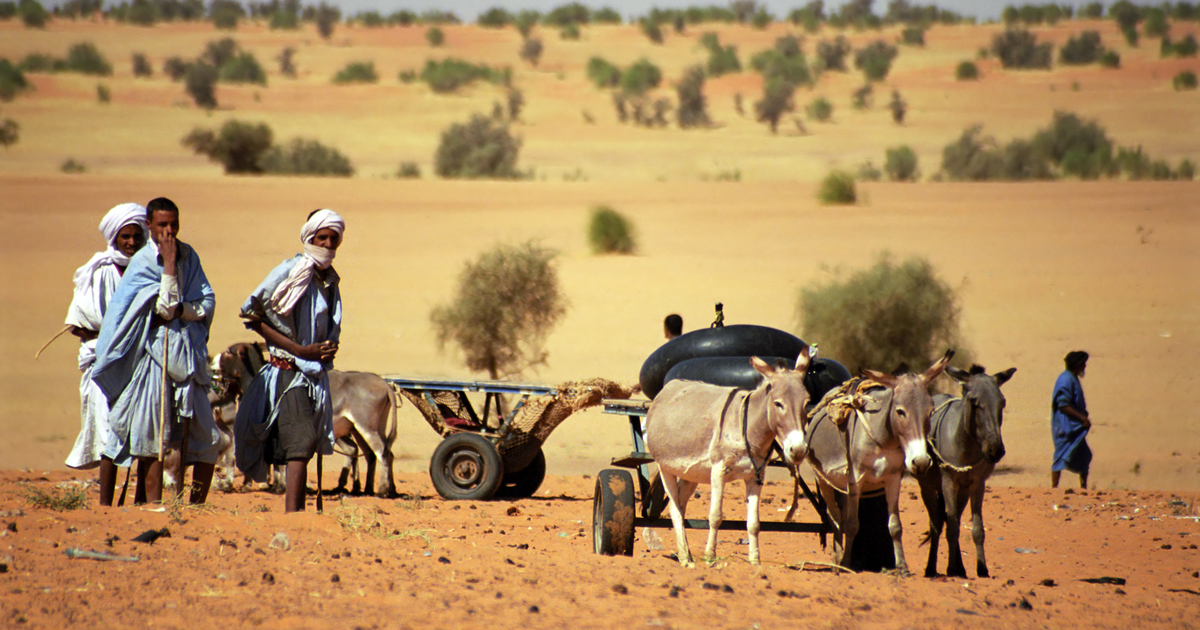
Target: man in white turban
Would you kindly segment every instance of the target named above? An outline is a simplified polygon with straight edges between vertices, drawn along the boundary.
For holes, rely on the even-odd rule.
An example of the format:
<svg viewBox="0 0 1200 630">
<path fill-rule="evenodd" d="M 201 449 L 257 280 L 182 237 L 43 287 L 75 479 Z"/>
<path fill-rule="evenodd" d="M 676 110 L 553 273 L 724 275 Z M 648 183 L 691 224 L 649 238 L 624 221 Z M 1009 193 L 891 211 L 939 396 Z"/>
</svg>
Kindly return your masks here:
<svg viewBox="0 0 1200 630">
<path fill-rule="evenodd" d="M 146 204 L 152 243 L 134 256 L 105 313 L 97 343 L 93 379 L 107 397 L 111 430 L 103 454 L 121 466 L 136 459 L 139 463 L 135 504 L 161 500 L 165 476 L 168 485 L 182 486 L 185 466 L 194 465 L 191 503 L 205 503 L 218 453 L 219 434 L 207 396 L 211 382 L 206 348 L 216 299 L 194 248 L 176 238 L 179 232 L 179 208 L 170 199 L 159 197 Z M 178 467 L 171 471 L 162 470 L 165 451 L 179 453 Z"/>
<path fill-rule="evenodd" d="M 332 454 L 334 440 L 328 375 L 338 348 L 342 311 L 338 275 L 331 265 L 344 234 L 344 220 L 332 210 L 324 209 L 312 212 L 299 233 L 304 252 L 286 260 L 273 269 L 243 304 L 241 311 L 246 327 L 265 338 L 271 362 L 262 368 L 240 403 L 235 426 L 236 466 L 254 481 L 265 481 L 273 464 L 286 465 L 285 512 L 305 510 L 308 462 L 315 453 Z"/>
<path fill-rule="evenodd" d="M 113 207 L 102 220 L 98 228 L 107 243 L 106 250 L 95 254 L 74 273 L 74 294 L 65 323 L 81 342 L 77 365 L 82 373 L 80 384 L 81 410 L 81 428 L 74 446 L 65 462 L 68 467 L 79 469 L 100 467 L 101 505 L 112 505 L 117 470 L 112 460 L 103 458 L 102 452 L 109 435 L 108 404 L 103 394 L 92 381 L 92 367 L 95 360 L 96 341 L 107 305 L 132 257 L 146 242 L 147 224 L 144 206 L 134 203 L 125 203 Z"/>
</svg>

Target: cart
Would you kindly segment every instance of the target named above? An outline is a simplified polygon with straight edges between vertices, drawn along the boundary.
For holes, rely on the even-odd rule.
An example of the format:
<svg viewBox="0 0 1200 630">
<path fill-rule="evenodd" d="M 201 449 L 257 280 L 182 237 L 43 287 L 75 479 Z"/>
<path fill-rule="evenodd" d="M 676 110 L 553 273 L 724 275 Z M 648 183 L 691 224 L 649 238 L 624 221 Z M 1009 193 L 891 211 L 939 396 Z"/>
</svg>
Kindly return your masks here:
<svg viewBox="0 0 1200 630">
<path fill-rule="evenodd" d="M 575 411 L 598 404 L 610 396 L 629 396 L 630 390 L 605 379 L 568 382 L 557 386 L 499 381 L 463 381 L 385 376 L 385 380 L 416 408 L 443 440 L 432 454 L 429 471 L 433 485 L 442 497 L 452 500 L 487 500 L 494 497 L 523 498 L 532 496 L 544 480 L 547 464 L 541 447 L 552 431 Z M 483 394 L 483 411 L 478 414 L 467 394 Z M 505 395 L 512 401 L 512 409 L 505 409 Z"/>
<path fill-rule="evenodd" d="M 625 470 L 607 469 L 600 472 L 596 481 L 593 509 L 593 537 L 595 553 L 603 555 L 632 555 L 636 527 L 673 528 L 671 519 L 661 517 L 668 503 L 658 473 L 649 469 L 653 459 L 645 448 L 642 425 L 650 404 L 649 400 L 629 400 L 607 399 L 602 402 L 604 413 L 626 416 L 630 424 L 634 451 L 625 457 L 614 458 L 610 464 Z M 795 478 L 804 495 L 821 517 L 821 522 L 796 522 L 762 521 L 760 531 L 819 533 L 823 539 L 832 528 L 822 499 L 811 491 L 798 473 Z M 720 530 L 746 530 L 746 522 L 738 520 L 722 520 Z M 708 529 L 708 519 L 685 519 L 685 528 Z M 787 467 L 776 447 L 769 460 L 768 466 Z M 635 487 L 634 473 L 638 479 Z"/>
</svg>

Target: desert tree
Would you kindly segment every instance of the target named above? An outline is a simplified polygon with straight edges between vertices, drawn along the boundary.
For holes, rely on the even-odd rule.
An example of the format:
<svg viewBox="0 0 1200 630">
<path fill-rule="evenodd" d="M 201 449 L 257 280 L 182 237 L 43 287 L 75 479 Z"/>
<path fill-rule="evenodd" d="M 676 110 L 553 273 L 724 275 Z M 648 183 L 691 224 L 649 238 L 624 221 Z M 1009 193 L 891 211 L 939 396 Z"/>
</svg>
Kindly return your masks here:
<svg viewBox="0 0 1200 630">
<path fill-rule="evenodd" d="M 0 145 L 6 149 L 12 145 L 17 143 L 19 139 L 19 124 L 11 119 L 5 119 L 0 125 Z"/>
<path fill-rule="evenodd" d="M 138 53 L 136 52 L 132 54 L 132 68 L 133 76 L 139 78 L 146 77 L 150 77 L 154 74 L 152 67 L 144 53 Z"/>
<path fill-rule="evenodd" d="M 215 90 L 216 83 L 219 75 L 216 66 L 199 61 L 188 65 L 184 77 L 186 91 L 192 98 L 196 105 L 205 109 L 215 109 L 217 105 Z"/>
<path fill-rule="evenodd" d="M 566 311 L 566 300 L 560 291 L 555 264 L 558 252 L 530 242 L 517 245 L 498 245 L 467 264 L 459 276 L 456 292 L 448 303 L 437 306 L 431 311 L 430 317 L 440 348 L 452 344 L 461 349 L 468 369 L 484 372 L 493 380 L 519 374 L 532 367 L 545 364 L 548 354 L 544 348 L 546 338 Z"/>
<path fill-rule="evenodd" d="M 898 90 L 893 90 L 891 99 L 888 106 L 895 124 L 900 125 L 904 124 L 907 111 L 907 104 L 901 96 Z"/>
<path fill-rule="evenodd" d="M 676 116 L 680 128 L 706 127 L 711 124 L 707 109 L 706 97 L 704 95 L 705 72 L 702 66 L 696 65 L 686 70 L 682 79 L 675 86 L 679 103 Z"/>
<path fill-rule="evenodd" d="M 589 221 L 588 232 L 588 239 L 594 253 L 599 254 L 634 254 L 637 248 L 633 225 L 626 217 L 607 205 L 601 205 L 593 208 Z"/>
<path fill-rule="evenodd" d="M 264 123 L 257 124 L 230 119 L 217 131 L 197 127 L 182 139 L 181 144 L 198 154 L 207 156 L 211 161 L 221 163 L 226 174 L 256 174 L 264 172 L 259 160 L 272 146 L 273 135 L 271 129 Z"/>
<path fill-rule="evenodd" d="M 295 48 L 289 46 L 283 49 L 277 59 L 280 73 L 286 77 L 293 78 L 297 77 L 297 72 L 294 61 L 295 52 Z"/>
<path fill-rule="evenodd" d="M 334 28 L 341 18 L 341 10 L 337 7 L 323 2 L 316 8 L 315 15 L 315 19 L 319 34 L 324 39 L 328 40 L 332 35 Z"/>
<path fill-rule="evenodd" d="M 512 136 L 506 125 L 484 115 L 476 114 L 467 123 L 453 124 L 442 132 L 441 139 L 435 155 L 435 170 L 441 178 L 481 178 L 514 179 L 520 176 L 516 166 L 521 145 L 520 139 Z"/>
<path fill-rule="evenodd" d="M 771 79 L 765 84 L 763 98 L 754 104 L 755 112 L 757 121 L 768 125 L 772 134 L 777 133 L 778 124 L 784 115 L 794 110 L 794 102 L 793 98 L 795 87 L 791 82 L 779 79 Z"/>
<path fill-rule="evenodd" d="M 541 39 L 532 37 L 523 39 L 519 52 L 519 57 L 533 66 L 537 66 L 544 49 L 543 43 Z"/>
</svg>

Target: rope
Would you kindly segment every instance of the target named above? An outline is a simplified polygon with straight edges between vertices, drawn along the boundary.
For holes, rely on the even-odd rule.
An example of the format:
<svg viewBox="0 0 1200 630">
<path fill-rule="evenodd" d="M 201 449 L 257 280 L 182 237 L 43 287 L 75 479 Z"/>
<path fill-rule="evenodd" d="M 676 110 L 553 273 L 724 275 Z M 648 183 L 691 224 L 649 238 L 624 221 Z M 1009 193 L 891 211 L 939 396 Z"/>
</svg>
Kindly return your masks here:
<svg viewBox="0 0 1200 630">
<path fill-rule="evenodd" d="M 930 438 L 926 441 L 939 461 L 939 467 L 958 473 L 968 473 L 985 458 L 981 457 L 972 463 L 965 466 L 959 466 L 949 463 L 937 448 L 936 440 Z M 935 435 L 941 425 L 943 419 L 947 416 L 937 416 L 935 415 L 956 401 L 963 400 L 962 398 L 949 398 L 937 407 L 935 409 L 933 413 L 936 418 L 935 423 L 931 430 Z"/>
<path fill-rule="evenodd" d="M 748 440 L 748 410 L 750 398 L 750 392 L 747 392 L 743 404 L 742 420 L 743 436 L 748 456 L 755 474 L 756 481 L 760 486 L 764 484 L 765 469 L 770 456 L 770 450 L 764 459 L 761 466 L 755 463 L 753 453 Z M 735 390 L 735 393 L 739 390 Z"/>
</svg>

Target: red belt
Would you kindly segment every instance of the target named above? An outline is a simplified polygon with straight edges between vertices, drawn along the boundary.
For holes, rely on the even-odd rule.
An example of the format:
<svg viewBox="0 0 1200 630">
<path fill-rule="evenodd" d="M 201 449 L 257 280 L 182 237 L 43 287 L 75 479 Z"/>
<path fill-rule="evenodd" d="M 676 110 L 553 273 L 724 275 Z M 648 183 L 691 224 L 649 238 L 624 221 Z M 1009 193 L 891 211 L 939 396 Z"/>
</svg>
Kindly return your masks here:
<svg viewBox="0 0 1200 630">
<path fill-rule="evenodd" d="M 271 365 L 280 369 L 284 369 L 293 371 L 297 371 L 297 367 L 293 361 L 274 356 L 272 355 L 269 362 Z"/>
</svg>

